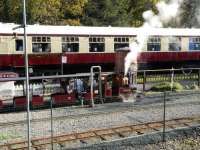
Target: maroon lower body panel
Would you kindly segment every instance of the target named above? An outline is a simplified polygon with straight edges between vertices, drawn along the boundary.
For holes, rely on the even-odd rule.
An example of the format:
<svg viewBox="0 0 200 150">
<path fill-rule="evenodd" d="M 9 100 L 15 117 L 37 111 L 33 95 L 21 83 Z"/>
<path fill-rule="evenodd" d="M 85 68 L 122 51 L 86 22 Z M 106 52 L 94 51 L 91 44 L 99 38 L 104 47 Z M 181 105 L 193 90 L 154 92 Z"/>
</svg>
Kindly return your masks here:
<svg viewBox="0 0 200 150">
<path fill-rule="evenodd" d="M 82 54 L 64 54 L 64 56 L 65 56 L 67 60 L 67 64 L 90 64 L 107 63 L 114 63 L 115 59 L 115 53 L 84 53 Z"/>
<path fill-rule="evenodd" d="M 30 54 L 29 57 L 29 65 L 32 66 L 38 66 L 45 65 L 43 66 L 50 65 L 57 65 L 61 64 L 61 57 L 66 57 L 65 58 L 65 64 L 68 65 L 90 64 L 94 65 L 97 64 L 114 64 L 116 59 L 121 62 L 123 63 L 124 61 L 124 57 L 127 55 L 123 55 L 123 57 L 118 57 L 122 55 L 121 51 L 120 53 L 116 52 L 118 53 L 68 53 L 62 54 L 62 56 L 58 53 L 54 54 L 53 53 L 47 54 Z M 174 61 L 178 62 L 185 61 L 196 61 L 200 60 L 200 51 L 198 52 L 191 51 L 187 51 L 185 52 L 141 52 L 138 57 L 138 62 L 141 63 L 162 62 L 167 62 Z M 5 54 L 7 55 L 1 54 L 0 57 L 0 67 L 23 67 L 24 65 L 24 59 L 23 55 L 15 54 Z"/>
<path fill-rule="evenodd" d="M 66 53 L 61 55 L 61 54 L 56 54 L 50 53 L 52 54 L 48 54 L 44 53 L 46 54 L 30 54 L 29 57 L 29 65 L 35 66 L 38 65 L 57 65 L 61 64 L 61 57 L 65 57 L 66 59 L 66 64 L 86 64 L 109 63 L 114 63 L 115 55 L 114 53 L 82 53 L 84 54 L 76 53 L 70 53 L 72 54 Z M 20 67 L 24 66 L 24 59 L 23 55 L 15 54 L 9 54 L 5 55 L 0 55 L 0 67 Z"/>
<path fill-rule="evenodd" d="M 34 95 L 33 97 L 32 95 L 32 99 L 31 103 L 32 107 L 40 107 L 44 105 L 44 101 L 42 96 Z"/>
<path fill-rule="evenodd" d="M 56 105 L 61 105 L 66 104 L 67 105 L 71 105 L 76 103 L 76 98 L 74 93 L 70 94 L 66 94 L 58 93 L 59 94 L 54 94 L 50 97 L 52 97 L 53 104 Z"/>
<path fill-rule="evenodd" d="M 189 51 L 187 52 L 143 52 L 139 54 L 138 61 L 139 63 L 156 62 L 163 62 L 178 61 L 176 62 L 183 61 L 191 61 L 189 60 L 195 61 L 200 60 L 200 50 L 199 52 Z"/>
<path fill-rule="evenodd" d="M 22 96 L 20 97 L 14 97 L 13 101 L 15 109 L 16 108 L 25 108 L 27 103 L 26 100 L 26 96 Z"/>
</svg>

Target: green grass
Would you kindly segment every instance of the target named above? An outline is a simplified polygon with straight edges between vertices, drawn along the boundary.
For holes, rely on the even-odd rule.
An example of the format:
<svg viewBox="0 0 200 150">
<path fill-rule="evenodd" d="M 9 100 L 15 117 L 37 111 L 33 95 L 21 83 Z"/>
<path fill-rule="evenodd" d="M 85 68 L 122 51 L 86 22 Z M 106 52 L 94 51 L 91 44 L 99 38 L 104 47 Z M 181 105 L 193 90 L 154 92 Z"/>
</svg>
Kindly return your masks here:
<svg viewBox="0 0 200 150">
<path fill-rule="evenodd" d="M 184 89 L 184 85 L 183 87 L 180 83 L 176 82 L 173 83 L 173 87 L 170 82 L 163 82 L 152 86 L 150 90 L 153 91 L 157 91 L 161 92 L 166 91 L 172 91 L 170 90 L 176 91 L 180 91 Z"/>
<path fill-rule="evenodd" d="M 163 92 L 155 91 L 147 91 L 143 93 L 147 96 L 150 95 L 158 94 L 161 94 Z"/>
<path fill-rule="evenodd" d="M 15 133 L 11 134 L 12 133 L 0 133 L 0 141 L 3 140 L 11 139 L 15 138 L 19 138 L 20 136 Z"/>
</svg>

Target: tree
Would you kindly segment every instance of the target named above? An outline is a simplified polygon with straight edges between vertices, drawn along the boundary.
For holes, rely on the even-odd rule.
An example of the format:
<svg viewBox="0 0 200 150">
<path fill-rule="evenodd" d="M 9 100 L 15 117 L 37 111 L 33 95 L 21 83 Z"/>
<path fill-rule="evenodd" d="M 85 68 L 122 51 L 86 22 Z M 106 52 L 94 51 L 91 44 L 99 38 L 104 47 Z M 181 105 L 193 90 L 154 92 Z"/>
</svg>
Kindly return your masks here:
<svg viewBox="0 0 200 150">
<path fill-rule="evenodd" d="M 85 10 L 85 13 L 82 19 L 82 23 L 86 25 L 105 26 L 111 25 L 112 26 L 125 26 L 128 24 L 127 5 L 129 0 L 89 0 Z"/>
<path fill-rule="evenodd" d="M 62 14 L 61 14 L 60 10 L 61 4 L 60 0 L 29 0 L 27 4 L 28 9 L 27 10 L 28 14 L 28 18 L 27 16 L 28 23 L 33 23 L 50 24 L 59 24 L 59 20 Z"/>
<path fill-rule="evenodd" d="M 80 25 L 80 19 L 83 15 L 83 11 L 86 4 L 87 4 L 88 0 L 61 0 L 61 14 L 62 12 L 61 22 L 60 22 L 61 24 L 76 25 Z"/>
<path fill-rule="evenodd" d="M 142 16 L 143 12 L 149 9 L 153 9 L 156 12 L 155 5 L 159 0 L 89 0 L 85 10 L 85 14 L 82 19 L 82 23 L 86 25 L 92 25 L 103 26 L 107 25 L 118 26 L 141 26 L 143 22 L 143 18 Z"/>
<path fill-rule="evenodd" d="M 184 0 L 183 4 L 182 5 L 182 11 L 180 15 L 179 22 L 180 20 L 179 25 L 181 27 L 191 27 L 189 28 L 194 27 L 200 27 L 200 11 L 199 7 L 200 5 L 200 1 L 198 0 Z"/>
<path fill-rule="evenodd" d="M 0 21 L 3 22 L 8 22 L 21 23 L 22 17 L 23 16 L 22 13 L 22 7 L 21 0 L 0 0 Z"/>
<path fill-rule="evenodd" d="M 156 4 L 161 0 L 138 0 L 140 1 L 136 0 L 129 0 L 129 6 L 128 11 L 129 9 L 129 15 L 131 19 L 130 24 L 132 26 L 133 26 L 137 27 L 142 25 L 144 21 L 143 16 L 142 17 L 143 13 L 144 12 L 148 10 L 152 10 L 156 13 L 157 12 L 156 8 Z"/>
<path fill-rule="evenodd" d="M 84 7 L 87 2 L 87 0 L 27 0 L 27 23 L 32 24 L 36 23 L 45 24 L 63 24 L 76 25 L 80 25 L 80 19 L 82 16 Z M 0 0 L 0 21 L 3 22 L 7 22 L 22 23 L 23 10 L 22 4 L 23 6 L 22 0 Z"/>
</svg>

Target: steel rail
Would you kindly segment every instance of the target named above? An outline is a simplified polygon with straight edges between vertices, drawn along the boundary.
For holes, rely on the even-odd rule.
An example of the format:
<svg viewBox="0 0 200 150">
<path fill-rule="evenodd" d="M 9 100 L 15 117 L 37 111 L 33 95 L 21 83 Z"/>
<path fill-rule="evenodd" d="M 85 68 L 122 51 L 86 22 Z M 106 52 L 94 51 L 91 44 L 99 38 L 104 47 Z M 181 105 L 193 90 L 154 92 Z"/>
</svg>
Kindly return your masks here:
<svg viewBox="0 0 200 150">
<path fill-rule="evenodd" d="M 108 141 L 114 138 L 111 137 L 115 137 L 116 139 L 125 138 L 129 137 L 132 134 L 136 135 L 146 134 L 154 132 L 160 132 L 163 126 L 163 121 L 156 121 L 154 122 L 150 122 L 135 124 L 130 124 L 116 127 L 100 129 L 96 129 L 78 133 L 65 134 L 59 135 L 53 137 L 53 143 L 56 143 L 60 145 L 67 142 L 79 140 L 80 142 L 84 143 L 84 140 L 88 140 L 91 138 L 96 138 L 101 140 L 102 141 Z M 181 127 L 191 127 L 193 123 L 200 123 L 200 117 L 187 117 L 183 118 L 177 118 L 169 120 L 166 120 L 166 127 L 170 129 L 171 130 Z M 35 138 L 31 140 L 32 146 L 33 147 L 37 149 L 44 148 L 44 146 L 47 146 L 51 144 L 51 137 L 38 137 L 40 138 Z M 27 149 L 27 141 L 23 140 L 21 141 L 12 142 L 0 145 L 0 148 L 7 148 L 16 147 L 13 149 L 18 150 Z"/>
</svg>

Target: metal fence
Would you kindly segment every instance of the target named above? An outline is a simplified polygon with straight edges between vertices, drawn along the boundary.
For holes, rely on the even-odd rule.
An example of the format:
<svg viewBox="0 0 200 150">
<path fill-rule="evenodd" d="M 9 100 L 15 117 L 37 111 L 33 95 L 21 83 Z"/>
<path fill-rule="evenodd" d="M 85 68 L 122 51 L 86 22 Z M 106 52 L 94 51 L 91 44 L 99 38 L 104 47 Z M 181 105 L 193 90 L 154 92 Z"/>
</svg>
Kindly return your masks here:
<svg viewBox="0 0 200 150">
<path fill-rule="evenodd" d="M 48 93 L 57 92 L 60 87 L 55 85 L 52 90 L 52 85 L 45 83 L 47 85 L 32 84 L 32 93 L 39 91 L 36 89 L 41 89 L 42 94 L 46 95 L 44 100 L 46 105 L 45 109 L 43 108 L 31 109 L 31 141 L 32 149 L 64 149 L 78 147 L 79 150 L 84 146 L 93 145 L 97 143 L 103 143 L 106 141 L 121 140 L 127 137 L 133 139 L 127 141 L 127 146 L 133 141 L 132 145 L 138 147 L 137 142 L 140 138 L 140 144 L 144 143 L 144 145 L 149 144 L 163 142 L 166 149 L 169 145 L 168 140 L 181 139 L 187 138 L 189 136 L 193 136 L 192 132 L 195 131 L 196 135 L 196 127 L 199 127 L 200 123 L 200 104 L 199 100 L 200 96 L 200 91 L 198 89 L 189 89 L 182 91 L 167 91 L 152 93 L 151 94 L 150 87 L 161 82 L 169 81 L 171 83 L 177 82 L 185 83 L 189 86 L 191 86 L 195 83 L 198 88 L 199 78 L 199 69 L 186 69 L 185 71 L 172 69 L 172 70 L 157 71 L 156 73 L 152 71 L 139 71 L 137 81 L 141 91 L 137 92 L 131 100 L 131 101 L 124 103 L 114 103 L 98 105 L 91 109 L 88 105 L 82 105 L 80 96 L 76 107 L 62 107 L 56 106 L 52 98 Z M 16 110 L 12 113 L 4 112 L 0 113 L 0 149 L 16 149 L 27 145 L 27 137 L 26 112 L 20 110 Z M 113 147 L 119 148 L 123 145 L 118 145 L 114 142 Z M 17 85 L 18 94 L 22 88 L 21 85 Z M 62 78 L 67 78 L 70 76 L 59 76 Z M 34 77 L 33 80 L 38 80 L 38 77 Z M 88 77 L 88 73 L 87 75 L 77 77 Z M 149 143 L 145 143 L 145 141 L 149 141 Z M 19 143 L 13 145 L 11 143 Z"/>
<path fill-rule="evenodd" d="M 198 68 L 189 68 L 175 69 L 171 68 L 173 69 L 169 69 L 151 70 L 139 70 L 138 72 L 137 81 L 138 85 L 141 85 L 142 83 L 142 90 L 145 91 L 149 89 L 149 88 L 145 86 L 148 84 L 152 85 L 153 84 L 154 84 L 167 81 L 170 82 L 178 82 L 183 83 L 187 81 L 190 85 L 191 84 L 195 85 L 200 86 L 200 69 Z"/>
</svg>

